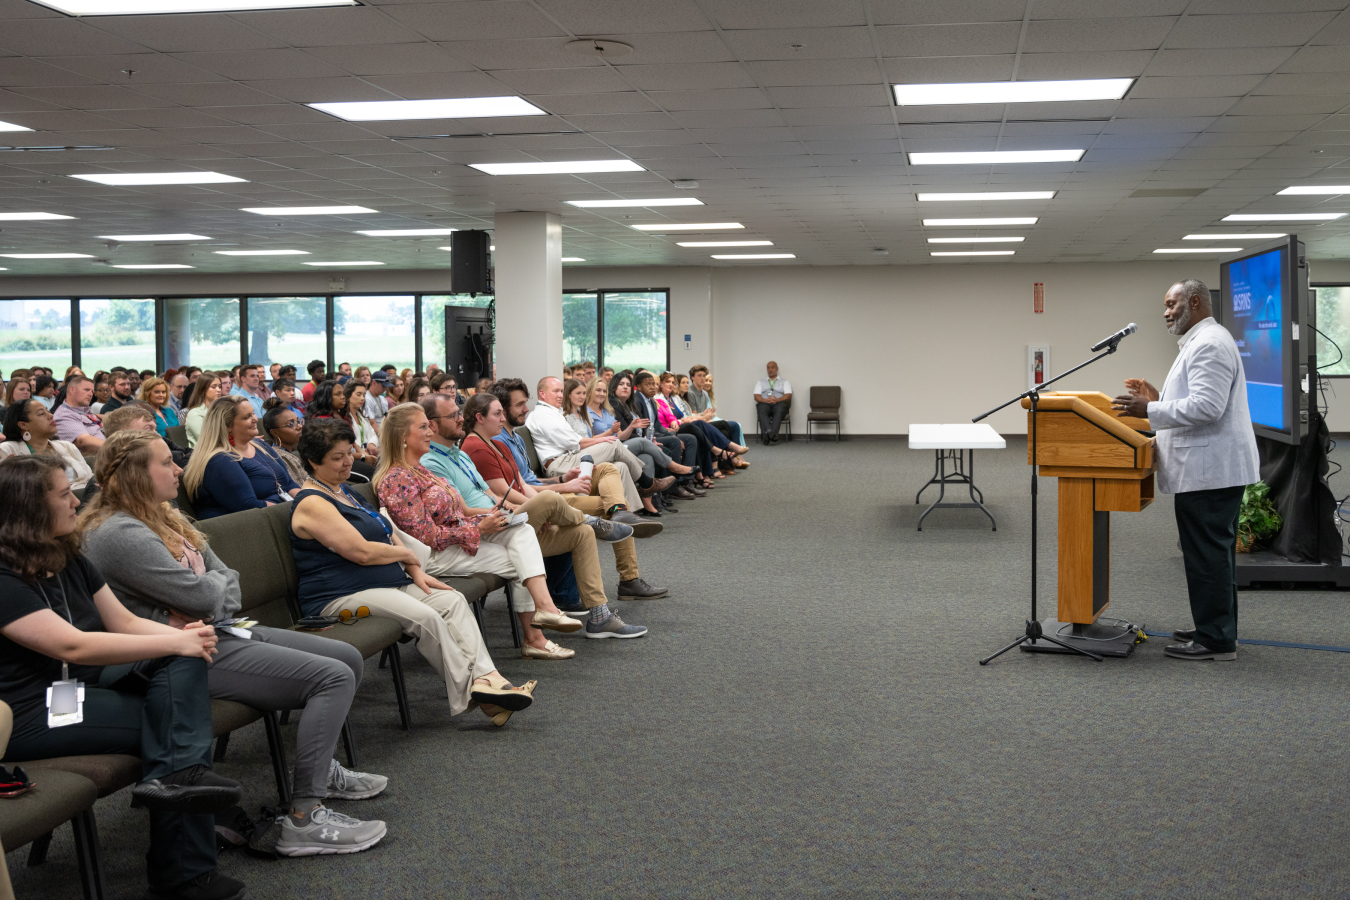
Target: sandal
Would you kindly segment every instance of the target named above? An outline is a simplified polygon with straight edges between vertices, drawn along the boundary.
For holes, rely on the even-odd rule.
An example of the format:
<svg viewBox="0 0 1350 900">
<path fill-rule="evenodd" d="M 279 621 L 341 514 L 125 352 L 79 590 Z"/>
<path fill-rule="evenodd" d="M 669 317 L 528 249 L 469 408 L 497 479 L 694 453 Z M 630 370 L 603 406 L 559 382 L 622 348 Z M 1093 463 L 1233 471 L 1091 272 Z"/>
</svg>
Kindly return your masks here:
<svg viewBox="0 0 1350 900">
<path fill-rule="evenodd" d="M 575 649 L 565 648 L 550 640 L 546 642 L 545 647 L 542 649 L 526 644 L 522 647 L 522 658 L 527 659 L 556 660 L 565 660 L 574 657 L 576 653 Z"/>
<path fill-rule="evenodd" d="M 513 712 L 528 708 L 532 702 L 532 691 L 537 681 L 530 681 L 523 687 L 514 687 L 499 673 L 494 680 L 491 676 L 485 676 L 475 679 L 471 688 L 471 700 L 483 706 L 494 706 Z M 487 682 L 486 686 L 479 682 Z"/>
</svg>

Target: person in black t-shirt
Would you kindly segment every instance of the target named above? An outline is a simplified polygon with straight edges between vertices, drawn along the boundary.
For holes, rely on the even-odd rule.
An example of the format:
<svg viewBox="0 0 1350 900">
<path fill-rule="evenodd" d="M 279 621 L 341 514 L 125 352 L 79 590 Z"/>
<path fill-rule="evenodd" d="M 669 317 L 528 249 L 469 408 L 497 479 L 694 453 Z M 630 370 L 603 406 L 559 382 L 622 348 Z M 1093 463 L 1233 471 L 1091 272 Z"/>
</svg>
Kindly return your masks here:
<svg viewBox="0 0 1350 900">
<path fill-rule="evenodd" d="M 206 668 L 218 643 L 213 628 L 199 621 L 178 629 L 138 617 L 123 606 L 80 550 L 75 536 L 78 501 L 60 464 L 50 458 L 29 456 L 0 462 L 0 677 L 0 699 L 13 707 L 15 723 L 5 760 L 14 762 L 70 755 L 129 753 L 142 757 L 143 779 L 132 791 L 132 803 L 150 811 L 150 845 L 147 861 L 151 891 L 154 897 L 217 900 L 242 896 L 244 884 L 217 873 L 213 813 L 239 803 L 242 793 L 240 785 L 211 771 L 212 726 Z M 82 722 L 52 727 L 47 710 L 47 689 L 63 679 L 83 684 Z"/>
</svg>

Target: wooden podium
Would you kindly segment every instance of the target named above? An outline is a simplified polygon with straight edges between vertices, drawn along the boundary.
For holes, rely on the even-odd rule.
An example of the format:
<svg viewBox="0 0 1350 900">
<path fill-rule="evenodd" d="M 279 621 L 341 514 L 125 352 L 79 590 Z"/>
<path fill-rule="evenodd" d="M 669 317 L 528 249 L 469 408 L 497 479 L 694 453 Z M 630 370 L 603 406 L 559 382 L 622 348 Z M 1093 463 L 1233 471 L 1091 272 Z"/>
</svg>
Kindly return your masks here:
<svg viewBox="0 0 1350 900">
<path fill-rule="evenodd" d="M 1110 603 L 1110 512 L 1139 512 L 1152 503 L 1154 496 L 1154 439 L 1138 432 L 1148 429 L 1147 419 L 1118 418 L 1111 408 L 1111 398 L 1100 392 L 1046 392 L 1040 395 L 1035 421 L 1037 458 L 1032 460 L 1030 411 L 1028 415 L 1028 463 L 1039 466 L 1039 475 L 1059 478 L 1058 534 L 1058 622 L 1075 624 L 1075 634 L 1095 622 Z M 1030 410 L 1030 399 L 1023 399 L 1020 405 Z"/>
</svg>

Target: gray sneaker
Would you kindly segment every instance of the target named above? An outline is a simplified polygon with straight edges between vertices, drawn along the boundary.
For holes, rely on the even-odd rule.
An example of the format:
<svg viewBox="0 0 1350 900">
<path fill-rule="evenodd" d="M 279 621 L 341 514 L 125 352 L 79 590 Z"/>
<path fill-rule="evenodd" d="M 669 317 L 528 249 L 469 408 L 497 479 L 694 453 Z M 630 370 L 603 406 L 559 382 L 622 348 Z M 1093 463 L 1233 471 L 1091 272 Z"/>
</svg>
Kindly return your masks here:
<svg viewBox="0 0 1350 900">
<path fill-rule="evenodd" d="M 305 822 L 297 825 L 294 815 L 283 815 L 282 833 L 275 847 L 277 854 L 291 857 L 320 855 L 349 854 L 366 850 L 378 843 L 388 833 L 384 821 L 363 821 L 338 813 L 321 805 L 314 809 Z"/>
<path fill-rule="evenodd" d="M 615 638 L 625 639 L 641 637 L 647 633 L 647 627 L 626 624 L 617 614 L 612 613 L 604 623 L 598 624 L 588 621 L 585 630 L 585 636 L 592 639 Z"/>
<path fill-rule="evenodd" d="M 388 785 L 388 778 L 384 776 L 348 770 L 341 766 L 335 758 L 330 764 L 327 799 L 361 800 L 374 797 L 383 792 Z"/>
<path fill-rule="evenodd" d="M 594 530 L 597 540 L 613 543 L 624 540 L 633 534 L 633 527 L 622 523 L 614 522 L 593 516 L 586 516 L 585 524 L 589 525 Z"/>
</svg>

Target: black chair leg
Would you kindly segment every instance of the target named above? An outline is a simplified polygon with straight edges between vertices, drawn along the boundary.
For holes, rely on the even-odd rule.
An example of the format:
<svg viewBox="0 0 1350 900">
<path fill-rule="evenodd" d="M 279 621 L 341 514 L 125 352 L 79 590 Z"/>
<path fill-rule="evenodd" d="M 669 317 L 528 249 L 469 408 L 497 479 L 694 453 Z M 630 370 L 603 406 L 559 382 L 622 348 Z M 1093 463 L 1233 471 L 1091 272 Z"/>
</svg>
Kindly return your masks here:
<svg viewBox="0 0 1350 900">
<path fill-rule="evenodd" d="M 230 735 L 227 733 L 217 737 L 215 750 L 213 756 L 213 761 L 218 763 L 224 760 L 229 743 Z"/>
<path fill-rule="evenodd" d="M 378 666 L 381 669 L 386 668 L 390 657 L 390 648 L 386 648 L 381 654 Z"/>
<path fill-rule="evenodd" d="M 470 604 L 476 623 L 480 631 L 480 635 L 486 642 L 486 636 L 483 609 L 485 605 L 485 598 L 482 598 Z"/>
<path fill-rule="evenodd" d="M 106 891 L 96 822 L 91 808 L 81 813 L 71 821 L 83 892 L 85 900 L 104 900 Z"/>
<path fill-rule="evenodd" d="M 52 838 L 52 832 L 40 836 L 31 843 L 27 862 L 27 866 L 31 868 L 39 866 L 45 862 Z"/>
<path fill-rule="evenodd" d="M 391 644 L 386 651 L 388 656 L 402 727 L 404 731 L 410 731 L 411 727 L 410 707 L 409 706 L 401 661 L 401 656 L 397 644 Z"/>
<path fill-rule="evenodd" d="M 282 738 L 281 729 L 277 713 L 273 711 L 267 711 L 264 716 L 264 722 L 279 798 L 284 803 L 289 803 L 292 796 L 288 765 Z"/>
<path fill-rule="evenodd" d="M 837 419 L 835 423 L 836 427 L 836 443 L 840 442 L 841 438 L 840 436 L 841 430 L 841 424 Z"/>
<path fill-rule="evenodd" d="M 358 764 L 357 759 L 356 746 L 349 717 L 344 720 L 341 732 L 341 736 L 347 760 L 348 767 L 352 768 L 356 768 Z"/>
<path fill-rule="evenodd" d="M 519 648 L 523 646 L 523 637 L 521 633 L 521 628 L 514 607 L 513 585 L 507 581 L 504 587 L 508 610 L 508 615 L 511 626 L 512 638 L 514 647 Z"/>
<path fill-rule="evenodd" d="M 279 719 L 280 725 L 285 726 L 289 724 L 291 710 L 284 710 L 280 712 Z"/>
</svg>

